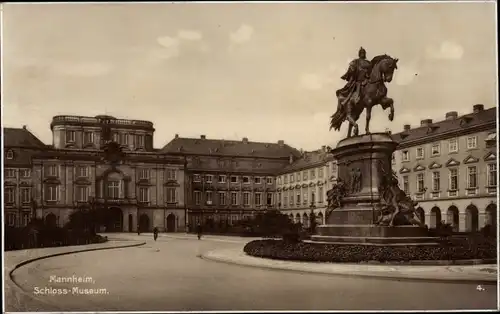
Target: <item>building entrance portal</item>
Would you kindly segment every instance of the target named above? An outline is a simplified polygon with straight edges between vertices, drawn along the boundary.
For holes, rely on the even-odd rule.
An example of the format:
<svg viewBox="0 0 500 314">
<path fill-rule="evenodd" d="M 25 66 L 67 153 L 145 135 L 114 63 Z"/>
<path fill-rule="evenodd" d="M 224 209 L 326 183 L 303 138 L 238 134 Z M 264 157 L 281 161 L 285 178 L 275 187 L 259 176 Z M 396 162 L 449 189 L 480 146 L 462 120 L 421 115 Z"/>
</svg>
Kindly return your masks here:
<svg viewBox="0 0 500 314">
<path fill-rule="evenodd" d="M 112 207 L 108 209 L 105 226 L 106 226 L 106 232 L 123 232 L 123 214 L 121 209 L 117 207 Z"/>
<path fill-rule="evenodd" d="M 169 214 L 167 217 L 167 232 L 175 232 L 176 222 L 176 218 L 174 214 Z"/>
</svg>

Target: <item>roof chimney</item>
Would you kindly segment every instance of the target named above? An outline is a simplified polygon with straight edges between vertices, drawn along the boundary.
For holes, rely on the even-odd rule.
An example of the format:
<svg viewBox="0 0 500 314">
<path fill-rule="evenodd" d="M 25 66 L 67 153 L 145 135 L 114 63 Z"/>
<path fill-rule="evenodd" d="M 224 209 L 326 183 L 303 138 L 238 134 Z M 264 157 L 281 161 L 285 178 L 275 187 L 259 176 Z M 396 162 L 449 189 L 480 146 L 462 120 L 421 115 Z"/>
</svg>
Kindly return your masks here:
<svg viewBox="0 0 500 314">
<path fill-rule="evenodd" d="M 425 120 L 421 120 L 421 126 L 428 126 L 432 124 L 432 119 L 423 119 Z"/>
<path fill-rule="evenodd" d="M 26 130 L 27 130 L 27 126 L 25 125 L 23 125 L 23 129 Z"/>
<path fill-rule="evenodd" d="M 205 138 L 206 140 L 206 135 L 201 135 L 200 138 L 204 140 Z"/>
<path fill-rule="evenodd" d="M 409 124 L 405 124 L 403 130 L 404 128 L 405 133 L 406 132 L 411 130 L 411 125 Z"/>
<path fill-rule="evenodd" d="M 248 138 L 245 137 L 242 139 L 243 143 L 248 143 Z"/>
<path fill-rule="evenodd" d="M 175 134 L 175 139 L 179 138 L 179 135 L 177 134 Z"/>
<path fill-rule="evenodd" d="M 473 113 L 478 113 L 484 110 L 484 105 L 482 104 L 477 104 L 473 106 Z"/>
<path fill-rule="evenodd" d="M 284 146 L 284 140 L 279 140 L 278 143 L 279 146 L 282 147 Z"/>
<path fill-rule="evenodd" d="M 447 112 L 445 116 L 446 120 L 453 120 L 457 118 L 458 117 L 458 113 L 455 111 L 450 111 L 452 112 Z"/>
<path fill-rule="evenodd" d="M 294 156 L 291 154 L 290 153 L 289 159 L 289 163 L 292 164 L 294 160 Z"/>
</svg>

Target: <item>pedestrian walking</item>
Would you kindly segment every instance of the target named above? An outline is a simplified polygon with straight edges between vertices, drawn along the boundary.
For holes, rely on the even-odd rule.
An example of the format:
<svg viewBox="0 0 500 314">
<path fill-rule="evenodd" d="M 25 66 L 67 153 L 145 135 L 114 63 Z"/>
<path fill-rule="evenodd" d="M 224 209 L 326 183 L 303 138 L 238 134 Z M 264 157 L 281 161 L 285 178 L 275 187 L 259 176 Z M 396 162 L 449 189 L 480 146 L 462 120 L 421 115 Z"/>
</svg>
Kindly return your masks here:
<svg viewBox="0 0 500 314">
<path fill-rule="evenodd" d="M 155 241 L 157 240 L 159 231 L 157 227 L 155 227 L 153 231 L 154 241 Z"/>
<path fill-rule="evenodd" d="M 198 223 L 197 228 L 197 232 L 198 240 L 200 240 L 202 235 L 202 227 L 200 223 Z"/>
</svg>

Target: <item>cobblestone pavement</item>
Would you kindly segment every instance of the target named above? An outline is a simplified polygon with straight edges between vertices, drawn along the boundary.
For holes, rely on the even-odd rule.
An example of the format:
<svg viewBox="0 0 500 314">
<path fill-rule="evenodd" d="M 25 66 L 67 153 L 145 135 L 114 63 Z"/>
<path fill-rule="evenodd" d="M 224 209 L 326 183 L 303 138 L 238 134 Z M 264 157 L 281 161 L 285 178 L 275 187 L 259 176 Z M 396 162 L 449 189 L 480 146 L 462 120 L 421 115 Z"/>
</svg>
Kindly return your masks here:
<svg viewBox="0 0 500 314">
<path fill-rule="evenodd" d="M 101 311 L 105 310 L 128 311 L 211 310 L 215 311 L 230 310 L 400 310 L 497 309 L 497 290 L 495 286 L 486 286 L 484 291 L 478 291 L 476 284 L 416 282 L 289 272 L 226 264 L 206 260 L 196 257 L 213 250 L 237 248 L 251 239 L 209 236 L 199 241 L 192 235 L 161 235 L 157 242 L 152 241 L 151 235 L 130 235 L 113 235 L 118 238 L 146 241 L 146 245 L 138 247 L 80 253 L 56 257 L 38 261 L 19 268 L 13 274 L 14 279 L 27 293 L 44 303 L 36 308 L 24 308 L 28 310 Z M 92 278 L 89 283 L 73 283 L 49 282 L 71 276 Z M 67 294 L 50 293 L 48 288 L 69 290 Z M 93 289 L 97 294 L 83 294 L 81 288 Z M 34 295 L 40 291 L 49 293 Z"/>
</svg>

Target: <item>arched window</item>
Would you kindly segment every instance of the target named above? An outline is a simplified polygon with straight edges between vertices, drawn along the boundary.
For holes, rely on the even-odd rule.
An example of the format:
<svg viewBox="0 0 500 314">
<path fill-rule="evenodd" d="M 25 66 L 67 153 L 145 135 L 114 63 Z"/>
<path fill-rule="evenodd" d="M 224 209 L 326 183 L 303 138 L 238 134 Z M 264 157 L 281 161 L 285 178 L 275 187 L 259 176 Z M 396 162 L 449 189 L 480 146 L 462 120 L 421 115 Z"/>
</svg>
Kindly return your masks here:
<svg viewBox="0 0 500 314">
<path fill-rule="evenodd" d="M 6 159 L 12 160 L 14 157 L 14 152 L 12 150 L 8 150 L 6 153 Z"/>
</svg>

